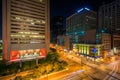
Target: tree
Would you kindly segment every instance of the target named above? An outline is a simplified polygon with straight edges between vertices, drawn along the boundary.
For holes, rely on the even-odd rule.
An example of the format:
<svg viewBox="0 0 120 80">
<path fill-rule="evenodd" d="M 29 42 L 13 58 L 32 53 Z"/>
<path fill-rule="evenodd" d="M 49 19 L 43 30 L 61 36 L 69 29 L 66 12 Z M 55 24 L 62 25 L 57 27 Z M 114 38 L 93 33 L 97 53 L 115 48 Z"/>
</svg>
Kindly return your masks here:
<svg viewBox="0 0 120 80">
<path fill-rule="evenodd" d="M 36 65 L 36 61 L 34 60 L 32 61 L 30 61 L 29 64 L 31 68 L 34 68 Z"/>
<path fill-rule="evenodd" d="M 37 69 L 40 69 L 40 71 L 43 75 L 46 71 L 45 67 L 46 69 L 46 67 L 45 63 L 44 65 L 42 65 Z"/>
<path fill-rule="evenodd" d="M 0 62 L 0 75 L 5 75 L 7 72 L 7 64 L 6 66 L 5 62 L 1 61 L 3 62 Z"/>
<path fill-rule="evenodd" d="M 64 69 L 68 64 L 66 63 L 68 62 L 62 61 L 60 63 L 60 70 Z"/>
<path fill-rule="evenodd" d="M 45 59 L 39 59 L 38 63 L 39 61 L 39 64 L 43 64 L 47 62 L 46 61 Z"/>
<path fill-rule="evenodd" d="M 53 67 L 54 71 L 58 71 L 60 67 L 59 64 L 59 62 L 54 62 L 54 66 Z"/>
<path fill-rule="evenodd" d="M 51 53 L 52 52 L 56 52 L 56 49 L 52 48 L 50 48 Z"/>
<path fill-rule="evenodd" d="M 51 64 L 47 64 L 46 68 L 46 72 L 49 73 L 53 70 L 53 65 L 50 63 Z"/>
<path fill-rule="evenodd" d="M 23 66 L 22 69 L 24 70 L 28 70 L 30 68 L 29 65 L 29 61 L 25 61 L 27 62 L 23 62 Z"/>
<path fill-rule="evenodd" d="M 34 69 L 33 76 L 36 78 L 40 77 L 42 75 L 41 70 L 42 69 L 36 68 L 38 69 Z"/>
<path fill-rule="evenodd" d="M 12 64 L 8 65 L 8 70 L 9 68 L 10 73 L 16 73 L 19 67 L 17 63 L 10 63 Z"/>
<path fill-rule="evenodd" d="M 47 62 L 51 62 L 58 61 L 59 57 L 60 57 L 58 53 L 56 52 L 49 52 L 46 58 L 47 58 Z"/>
</svg>

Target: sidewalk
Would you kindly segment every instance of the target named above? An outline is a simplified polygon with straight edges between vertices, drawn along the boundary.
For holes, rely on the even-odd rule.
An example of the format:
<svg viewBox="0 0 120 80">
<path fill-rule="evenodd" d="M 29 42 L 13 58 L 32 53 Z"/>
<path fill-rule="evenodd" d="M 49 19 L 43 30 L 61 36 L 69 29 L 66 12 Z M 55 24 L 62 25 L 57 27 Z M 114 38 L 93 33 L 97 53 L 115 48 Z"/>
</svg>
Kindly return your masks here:
<svg viewBox="0 0 120 80">
<path fill-rule="evenodd" d="M 27 70 L 29 71 L 25 71 L 15 74 L 14 74 L 3 76 L 0 77 L 0 80 L 8 80 L 13 79 L 17 76 L 25 76 L 29 74 L 33 74 L 32 73 L 33 70 Z"/>
<path fill-rule="evenodd" d="M 57 74 L 68 70 L 66 69 L 64 69 L 64 70 L 56 72 L 55 72 L 48 74 L 44 75 L 37 79 L 39 80 L 40 79 L 41 80 L 46 77 L 50 77 L 49 76 Z M 34 80 L 36 80 L 35 78 Z"/>
</svg>

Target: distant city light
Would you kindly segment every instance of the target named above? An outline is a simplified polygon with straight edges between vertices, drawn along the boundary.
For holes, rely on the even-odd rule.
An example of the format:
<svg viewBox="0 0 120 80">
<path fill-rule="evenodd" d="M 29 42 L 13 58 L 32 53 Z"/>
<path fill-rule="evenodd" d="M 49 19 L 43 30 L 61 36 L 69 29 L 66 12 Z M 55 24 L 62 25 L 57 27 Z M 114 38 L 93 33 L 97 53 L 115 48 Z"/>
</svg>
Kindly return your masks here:
<svg viewBox="0 0 120 80">
<path fill-rule="evenodd" d="M 90 9 L 86 7 L 84 8 L 82 8 L 77 11 L 78 13 L 84 10 L 90 11 Z"/>
<path fill-rule="evenodd" d="M 43 0 L 38 0 L 41 2 L 43 2 Z"/>
<path fill-rule="evenodd" d="M 86 31 L 81 31 L 81 34 L 84 34 L 85 32 Z"/>
<path fill-rule="evenodd" d="M 116 48 L 113 48 L 114 53 L 116 53 Z"/>
<path fill-rule="evenodd" d="M 103 30 L 100 32 L 104 33 L 106 31 Z"/>
</svg>

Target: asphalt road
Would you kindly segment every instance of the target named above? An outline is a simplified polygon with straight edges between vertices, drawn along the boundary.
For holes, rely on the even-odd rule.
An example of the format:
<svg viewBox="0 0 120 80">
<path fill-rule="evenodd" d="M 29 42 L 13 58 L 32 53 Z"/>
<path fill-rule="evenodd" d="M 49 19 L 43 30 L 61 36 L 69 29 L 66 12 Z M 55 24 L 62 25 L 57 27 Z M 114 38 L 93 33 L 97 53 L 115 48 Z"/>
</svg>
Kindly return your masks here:
<svg viewBox="0 0 120 80">
<path fill-rule="evenodd" d="M 120 80 L 120 61 L 118 60 L 115 61 L 110 63 L 111 64 L 94 64 L 92 61 L 92 63 L 89 61 L 84 59 L 86 58 L 82 58 L 82 60 L 84 61 L 80 62 L 79 62 L 78 58 L 81 59 L 81 58 L 77 57 L 73 60 L 76 60 L 76 63 L 78 60 L 78 63 L 82 63 L 83 69 L 84 71 L 85 69 L 84 73 L 80 74 L 81 73 L 72 76 L 73 77 L 71 77 L 66 76 L 60 79 L 61 80 Z M 71 59 L 75 57 L 76 56 L 72 57 Z M 71 76 L 71 74 L 69 75 L 70 76 Z"/>
<path fill-rule="evenodd" d="M 64 60 L 68 62 L 69 64 L 68 68 L 62 71 L 57 72 L 43 76 L 38 79 L 33 79 L 36 80 L 120 80 L 120 57 L 117 57 L 117 61 L 116 59 L 115 61 L 108 64 L 97 64 L 88 60 L 86 60 L 86 58 L 78 56 L 74 54 L 63 53 L 65 52 L 63 51 L 61 51 L 60 56 L 61 56 L 61 60 Z M 9 80 L 10 79 L 7 79 L 9 76 L 7 76 L 6 79 L 4 79 L 6 78 L 2 79 L 0 77 L 0 80 Z M 27 72 L 23 72 L 25 73 L 21 73 L 18 75 L 22 75 Z M 15 75 L 10 75 L 13 76 Z M 31 70 L 30 72 L 32 72 Z"/>
</svg>

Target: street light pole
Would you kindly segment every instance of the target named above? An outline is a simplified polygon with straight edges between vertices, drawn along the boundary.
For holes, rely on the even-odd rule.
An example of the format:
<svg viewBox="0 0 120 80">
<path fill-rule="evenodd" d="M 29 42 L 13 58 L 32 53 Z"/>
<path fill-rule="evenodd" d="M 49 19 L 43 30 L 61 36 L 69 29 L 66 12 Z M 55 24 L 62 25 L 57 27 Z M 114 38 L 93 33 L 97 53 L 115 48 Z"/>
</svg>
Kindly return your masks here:
<svg viewBox="0 0 120 80">
<path fill-rule="evenodd" d="M 20 68 L 22 68 L 22 60 L 20 60 Z"/>
<path fill-rule="evenodd" d="M 82 67 L 82 55 L 81 57 L 81 69 Z"/>
</svg>

